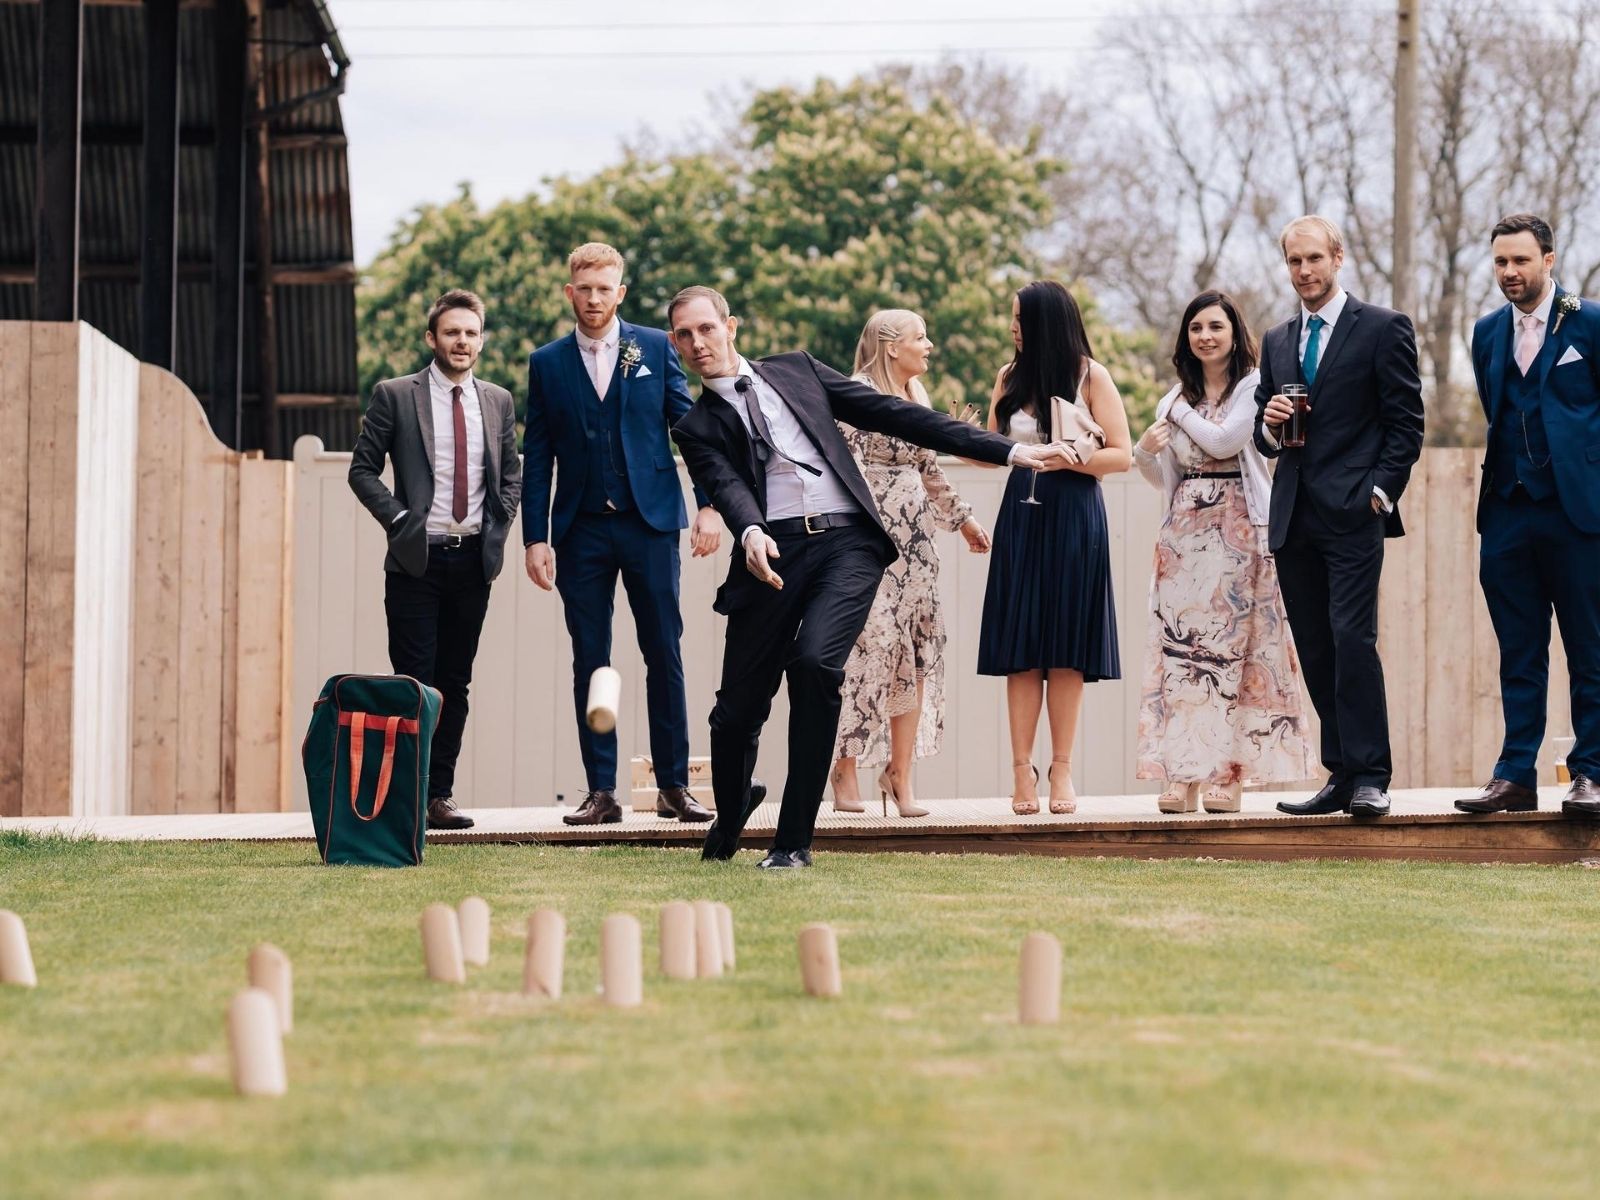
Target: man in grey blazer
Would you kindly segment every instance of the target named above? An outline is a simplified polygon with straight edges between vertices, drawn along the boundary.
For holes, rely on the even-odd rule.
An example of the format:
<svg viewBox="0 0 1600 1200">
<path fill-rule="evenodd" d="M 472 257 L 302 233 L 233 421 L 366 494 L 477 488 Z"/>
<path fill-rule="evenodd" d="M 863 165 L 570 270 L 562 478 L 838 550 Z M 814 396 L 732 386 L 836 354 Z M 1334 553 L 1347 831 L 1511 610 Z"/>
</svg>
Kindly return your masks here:
<svg viewBox="0 0 1600 1200">
<path fill-rule="evenodd" d="M 426 339 L 434 360 L 416 375 L 378 382 L 370 399 L 348 476 L 351 488 L 387 532 L 385 598 L 389 652 L 393 670 L 439 689 L 444 701 L 431 748 L 427 826 L 434 829 L 464 829 L 474 824 L 456 808 L 453 798 L 454 777 L 468 709 L 468 690 L 491 585 L 501 568 L 503 547 L 520 499 L 521 467 L 516 444 L 514 400 L 508 390 L 474 377 L 473 368 L 482 350 L 485 308 L 470 291 L 452 290 L 439 297 L 429 312 Z M 393 462 L 394 491 L 381 478 L 386 456 Z"/>
</svg>

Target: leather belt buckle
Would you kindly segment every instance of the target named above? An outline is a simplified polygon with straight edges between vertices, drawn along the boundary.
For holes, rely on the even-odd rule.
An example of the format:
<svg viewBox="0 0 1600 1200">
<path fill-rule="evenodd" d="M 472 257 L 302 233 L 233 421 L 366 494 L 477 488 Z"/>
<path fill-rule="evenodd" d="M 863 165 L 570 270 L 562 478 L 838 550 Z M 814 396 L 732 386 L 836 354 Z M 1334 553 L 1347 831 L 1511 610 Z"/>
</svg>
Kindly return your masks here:
<svg viewBox="0 0 1600 1200">
<path fill-rule="evenodd" d="M 442 544 L 444 548 L 453 550 L 462 548 L 464 540 L 463 535 L 457 534 L 446 534 Z"/>
<path fill-rule="evenodd" d="M 808 535 L 819 534 L 825 531 L 829 527 L 825 524 L 820 524 L 813 529 L 812 522 L 813 517 L 817 517 L 819 521 L 822 519 L 823 514 L 805 514 L 802 518 L 803 522 L 804 532 Z"/>
</svg>

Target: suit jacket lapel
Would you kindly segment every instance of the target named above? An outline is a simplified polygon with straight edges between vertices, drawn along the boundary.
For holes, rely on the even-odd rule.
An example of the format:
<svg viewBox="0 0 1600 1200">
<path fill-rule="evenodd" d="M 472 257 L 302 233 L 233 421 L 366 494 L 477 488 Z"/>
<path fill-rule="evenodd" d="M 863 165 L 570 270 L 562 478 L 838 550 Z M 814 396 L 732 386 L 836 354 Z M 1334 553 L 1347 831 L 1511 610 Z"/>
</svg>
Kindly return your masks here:
<svg viewBox="0 0 1600 1200">
<path fill-rule="evenodd" d="M 1281 384 L 1293 381 L 1301 383 L 1305 382 L 1301 371 L 1298 353 L 1299 317 L 1279 328 L 1279 334 L 1269 351 L 1273 356 L 1273 377 Z"/>
<path fill-rule="evenodd" d="M 435 436 L 433 422 L 432 398 L 430 377 L 431 365 L 413 378 L 413 395 L 419 427 L 424 445 L 424 457 L 431 477 L 434 469 Z"/>
<path fill-rule="evenodd" d="M 1508 304 L 1501 310 L 1501 322 L 1490 335 L 1491 343 L 1491 356 L 1489 366 L 1489 388 L 1490 409 L 1487 422 L 1492 426 L 1497 415 L 1505 385 L 1507 360 L 1512 350 L 1511 340 L 1514 336 L 1514 323 L 1512 319 L 1512 306 Z"/>
<path fill-rule="evenodd" d="M 491 420 L 491 410 L 485 396 L 485 387 L 482 381 L 474 379 L 478 400 L 485 453 L 487 493 L 497 492 L 500 476 L 500 444 L 496 422 Z"/>
<path fill-rule="evenodd" d="M 1353 335 L 1354 328 L 1360 318 L 1363 307 L 1355 298 L 1347 296 L 1343 312 L 1331 332 L 1327 346 L 1322 352 L 1316 371 L 1316 381 L 1312 384 L 1310 397 L 1314 399 L 1320 391 L 1322 384 L 1338 355 Z"/>
<path fill-rule="evenodd" d="M 623 371 L 623 354 L 631 336 L 631 327 L 619 320 L 617 361 L 613 372 L 619 375 L 619 397 L 622 408 L 622 414 L 626 414 L 633 372 Z"/>
<path fill-rule="evenodd" d="M 1560 342 L 1564 345 L 1565 336 L 1556 327 L 1560 315 L 1559 302 L 1562 292 L 1557 286 L 1551 310 L 1550 319 L 1551 330 L 1545 338 L 1539 355 L 1535 362 L 1538 372 L 1539 391 L 1541 395 L 1549 373 L 1557 361 L 1561 350 Z"/>
<path fill-rule="evenodd" d="M 751 364 L 752 370 L 757 372 L 765 383 L 777 393 L 788 409 L 792 412 L 814 446 L 826 462 L 827 453 L 820 435 L 813 422 L 813 415 L 805 406 L 794 401 L 779 384 L 774 376 L 780 376 L 783 372 L 774 370 L 766 361 Z M 829 419 L 831 425 L 831 413 Z"/>
<path fill-rule="evenodd" d="M 736 465 L 742 460 L 745 475 L 764 504 L 764 489 L 761 485 L 762 473 L 756 457 L 754 443 L 745 426 L 743 420 L 728 401 L 724 400 L 715 390 L 703 384 L 700 400 L 712 417 L 722 424 L 727 434 L 729 443 L 734 448 Z"/>
<path fill-rule="evenodd" d="M 582 360 L 582 353 L 575 332 L 567 335 L 560 351 L 568 378 L 568 396 L 578 422 L 587 437 L 589 433 L 585 395 L 580 389 L 593 390 L 593 384 Z"/>
</svg>

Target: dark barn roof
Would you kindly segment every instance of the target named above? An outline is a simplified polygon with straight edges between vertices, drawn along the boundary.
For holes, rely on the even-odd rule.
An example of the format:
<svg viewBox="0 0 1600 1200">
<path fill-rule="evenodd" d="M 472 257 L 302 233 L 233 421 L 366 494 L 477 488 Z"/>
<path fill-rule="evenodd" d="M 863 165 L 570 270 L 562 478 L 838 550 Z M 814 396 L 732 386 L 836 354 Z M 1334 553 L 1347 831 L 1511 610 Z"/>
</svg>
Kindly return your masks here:
<svg viewBox="0 0 1600 1200">
<path fill-rule="evenodd" d="M 338 95 L 347 61 L 324 4 L 316 0 L 266 0 L 265 39 L 271 190 L 271 248 L 276 312 L 280 447 L 287 454 L 298 434 L 313 431 L 333 448 L 352 445 L 358 424 L 355 283 L 347 154 Z M 79 316 L 137 355 L 139 347 L 145 37 L 142 6 L 91 0 L 84 10 L 81 121 Z M 211 276 L 214 101 L 213 7 L 187 0 L 179 13 L 180 98 L 176 372 L 204 401 L 209 391 L 212 365 Z M 32 318 L 35 247 L 35 167 L 38 111 L 39 3 L 0 0 L 0 319 Z M 244 304 L 242 446 L 264 443 L 258 400 L 258 353 L 254 221 L 245 218 L 246 291 Z M 247 212 L 255 212 L 254 166 L 248 168 Z"/>
</svg>

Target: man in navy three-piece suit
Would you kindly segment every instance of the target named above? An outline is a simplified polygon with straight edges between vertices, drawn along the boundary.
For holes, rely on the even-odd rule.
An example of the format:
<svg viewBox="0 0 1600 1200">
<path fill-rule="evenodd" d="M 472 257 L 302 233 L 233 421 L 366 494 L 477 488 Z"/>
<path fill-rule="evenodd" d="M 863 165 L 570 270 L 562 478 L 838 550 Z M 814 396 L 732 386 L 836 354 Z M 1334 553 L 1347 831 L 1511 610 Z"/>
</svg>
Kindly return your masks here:
<svg viewBox="0 0 1600 1200">
<path fill-rule="evenodd" d="M 1489 425 L 1477 516 L 1481 536 L 1480 579 L 1499 644 L 1505 740 L 1491 780 L 1474 796 L 1456 802 L 1466 812 L 1526 811 L 1537 808 L 1535 761 L 1545 730 L 1551 614 L 1558 619 L 1569 666 L 1575 744 L 1567 760 L 1573 781 L 1562 806 L 1568 816 L 1600 819 L 1600 305 L 1563 291 L 1552 275 L 1556 258 L 1550 224 L 1532 213 L 1507 216 L 1490 232 L 1495 278 L 1509 304 L 1476 322 L 1471 350 L 1478 391 Z"/>
<path fill-rule="evenodd" d="M 590 243 L 573 250 L 565 293 L 577 318 L 575 332 L 538 348 L 531 357 L 524 449 L 523 528 L 527 574 L 540 588 L 559 590 L 573 647 L 575 708 L 588 792 L 577 811 L 562 818 L 575 826 L 622 821 L 622 808 L 616 798 L 617 738 L 589 730 L 584 716 L 591 673 L 610 664 L 614 595 L 619 573 L 628 596 L 645 665 L 651 753 L 658 786 L 657 815 L 699 822 L 713 819 L 688 791 L 688 722 L 680 643 L 683 625 L 679 605 L 679 532 L 689 524 L 668 430 L 692 407 L 681 364 L 664 331 L 624 323 L 616 315 L 626 292 L 622 254 L 603 243 Z M 722 521 L 696 488 L 698 510 L 690 536 L 694 557 L 716 553 L 721 542 Z"/>
</svg>

